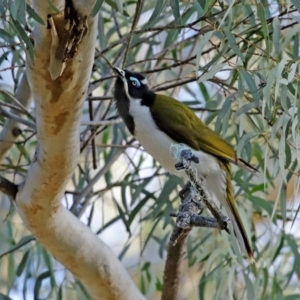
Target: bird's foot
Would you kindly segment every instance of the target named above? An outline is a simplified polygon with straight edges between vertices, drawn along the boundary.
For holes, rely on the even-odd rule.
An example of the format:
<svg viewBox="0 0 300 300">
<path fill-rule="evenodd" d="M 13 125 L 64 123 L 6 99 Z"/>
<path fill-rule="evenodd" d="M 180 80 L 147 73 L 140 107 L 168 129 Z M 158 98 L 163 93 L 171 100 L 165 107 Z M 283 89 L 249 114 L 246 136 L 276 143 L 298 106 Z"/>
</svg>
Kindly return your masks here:
<svg viewBox="0 0 300 300">
<path fill-rule="evenodd" d="M 189 181 L 183 188 L 183 189 L 179 191 L 179 195 L 181 199 L 181 201 L 182 203 L 187 196 L 188 196 L 188 193 L 190 193 L 191 184 Z"/>
</svg>

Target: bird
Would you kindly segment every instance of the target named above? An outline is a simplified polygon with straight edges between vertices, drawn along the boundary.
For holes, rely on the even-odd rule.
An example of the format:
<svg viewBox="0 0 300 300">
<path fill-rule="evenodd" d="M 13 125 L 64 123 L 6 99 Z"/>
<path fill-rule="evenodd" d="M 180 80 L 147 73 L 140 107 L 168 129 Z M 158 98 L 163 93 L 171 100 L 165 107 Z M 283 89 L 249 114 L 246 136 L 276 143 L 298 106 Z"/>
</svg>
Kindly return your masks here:
<svg viewBox="0 0 300 300">
<path fill-rule="evenodd" d="M 190 148 L 198 159 L 199 163 L 195 165 L 199 177 L 205 178 L 204 183 L 207 192 L 211 198 L 217 200 L 225 209 L 230 219 L 241 250 L 246 253 L 250 262 L 254 262 L 254 256 L 253 251 L 235 202 L 233 184 L 232 186 L 230 162 L 255 174 L 257 170 L 248 163 L 238 157 L 234 148 L 217 133 L 204 124 L 191 109 L 181 102 L 169 96 L 155 93 L 148 85 L 148 81 L 142 74 L 124 69 L 113 67 L 117 77 L 114 88 L 114 98 L 118 112 L 130 132 L 150 155 L 161 164 L 161 166 L 169 172 L 183 178 L 185 180 L 189 179 L 185 173 L 176 170 L 174 160 L 170 153 L 170 148 L 175 144 L 183 144 Z"/>
</svg>

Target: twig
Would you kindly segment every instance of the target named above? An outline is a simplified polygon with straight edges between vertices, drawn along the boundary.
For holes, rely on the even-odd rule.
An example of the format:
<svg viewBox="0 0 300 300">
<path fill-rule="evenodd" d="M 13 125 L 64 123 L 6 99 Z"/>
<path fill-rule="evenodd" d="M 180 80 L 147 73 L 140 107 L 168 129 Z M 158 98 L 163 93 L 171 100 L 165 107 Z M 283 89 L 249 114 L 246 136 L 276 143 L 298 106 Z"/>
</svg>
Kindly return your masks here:
<svg viewBox="0 0 300 300">
<path fill-rule="evenodd" d="M 90 142 L 91 142 L 92 152 L 93 170 L 97 169 L 97 159 L 96 155 L 97 151 L 96 149 L 95 138 L 93 137 Z M 92 123 L 94 120 L 94 115 L 93 104 L 90 100 L 88 103 L 89 110 L 89 114 L 90 120 Z M 90 131 L 91 129 L 91 134 L 92 136 L 95 130 L 96 130 L 95 128 L 91 126 Z"/>
<path fill-rule="evenodd" d="M 74 197 L 74 202 L 70 210 L 71 211 L 76 215 L 80 215 L 83 213 L 80 211 L 82 210 L 78 211 L 78 207 L 80 203 L 83 198 L 88 196 L 88 195 L 93 189 L 95 184 L 109 169 L 118 158 L 123 153 L 124 149 L 117 149 L 115 153 L 106 161 L 104 167 L 95 175 L 93 179 L 91 179 L 87 186 L 83 189 L 81 193 Z"/>
<path fill-rule="evenodd" d="M 24 113 L 26 115 L 33 120 L 35 120 L 35 119 L 27 110 L 20 101 L 7 91 L 1 88 L 0 87 L 0 92 L 5 95 L 15 103 Z M 24 76 L 26 76 L 25 74 Z"/>
<path fill-rule="evenodd" d="M 32 122 L 22 118 L 17 115 L 14 114 L 6 110 L 0 106 L 0 115 L 2 115 L 8 118 L 16 121 L 20 123 L 25 125 L 34 130 L 36 130 L 36 125 Z"/>
<path fill-rule="evenodd" d="M 23 110 L 22 110 L 18 107 L 12 104 L 6 102 L 0 101 L 0 106 L 8 107 L 8 108 L 12 109 L 16 112 L 21 114 L 25 114 L 23 112 Z"/>
<path fill-rule="evenodd" d="M 94 96 L 90 96 L 85 100 L 90 101 L 100 101 L 107 100 L 111 100 L 114 98 L 111 96 L 96 96 L 92 97 Z"/>
<path fill-rule="evenodd" d="M 79 124 L 82 126 L 105 126 L 117 124 L 122 122 L 123 121 L 119 118 L 114 120 L 109 120 L 93 121 L 84 121 Z"/>
<path fill-rule="evenodd" d="M 199 163 L 198 158 L 194 155 L 190 149 L 186 148 L 181 151 L 180 156 L 181 161 L 175 165 L 176 170 L 184 169 L 190 180 L 192 185 L 196 190 L 200 196 L 200 200 L 204 203 L 209 210 L 217 221 L 221 230 L 225 230 L 226 232 L 230 233 L 228 226 L 229 218 L 223 215 L 223 214 L 219 208 L 207 194 L 202 180 L 198 178 L 195 170 L 191 167 L 191 162 Z"/>
<path fill-rule="evenodd" d="M 142 0 L 138 0 L 136 6 L 136 8 L 133 21 L 132 24 L 131 30 L 127 38 L 127 43 L 123 60 L 122 67 L 124 67 L 126 60 L 128 51 L 130 47 L 131 41 L 134 31 L 135 28 L 137 24 L 142 10 L 143 2 Z"/>
<path fill-rule="evenodd" d="M 37 239 L 33 236 L 20 243 L 19 242 L 16 246 L 1 254 L 0 255 L 0 259 L 4 256 L 13 252 L 21 248 L 25 245 L 31 242 L 31 241 L 35 241 Z"/>
<path fill-rule="evenodd" d="M 116 10 L 112 9 L 112 16 L 114 21 L 115 27 L 115 29 L 118 35 L 119 39 L 123 39 L 123 35 L 121 33 L 120 27 L 118 21 L 116 17 L 115 11 Z"/>
<path fill-rule="evenodd" d="M 0 191 L 2 192 L 11 198 L 11 199 L 15 199 L 16 195 L 18 191 L 18 186 L 0 175 Z"/>
</svg>

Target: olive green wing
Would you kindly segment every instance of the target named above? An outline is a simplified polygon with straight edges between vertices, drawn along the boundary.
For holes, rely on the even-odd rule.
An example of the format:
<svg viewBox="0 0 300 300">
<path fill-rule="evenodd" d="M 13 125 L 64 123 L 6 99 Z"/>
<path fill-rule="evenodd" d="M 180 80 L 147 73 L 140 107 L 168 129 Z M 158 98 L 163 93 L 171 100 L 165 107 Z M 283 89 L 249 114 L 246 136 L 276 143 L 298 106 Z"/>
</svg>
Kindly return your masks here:
<svg viewBox="0 0 300 300">
<path fill-rule="evenodd" d="M 183 143 L 196 150 L 200 150 L 230 162 L 238 164 L 238 161 L 236 157 L 236 153 L 232 146 L 225 141 L 222 137 L 208 127 L 196 116 L 194 112 L 185 105 L 178 101 L 168 96 L 157 94 L 154 102 L 150 109 L 153 117 L 159 129 L 163 131 L 178 143 Z"/>
</svg>

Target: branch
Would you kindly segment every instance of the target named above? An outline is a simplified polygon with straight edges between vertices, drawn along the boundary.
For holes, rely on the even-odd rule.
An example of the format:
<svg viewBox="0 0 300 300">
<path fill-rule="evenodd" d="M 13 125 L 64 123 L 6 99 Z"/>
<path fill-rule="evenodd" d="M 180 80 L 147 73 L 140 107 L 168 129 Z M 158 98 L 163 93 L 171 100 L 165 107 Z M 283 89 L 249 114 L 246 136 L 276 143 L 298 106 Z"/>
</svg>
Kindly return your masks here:
<svg viewBox="0 0 300 300">
<path fill-rule="evenodd" d="M 202 201 L 212 214 L 217 222 L 219 226 L 218 226 L 221 230 L 225 230 L 228 234 L 230 231 L 228 228 L 228 223 L 230 220 L 228 217 L 224 216 L 220 209 L 208 195 L 201 179 L 198 179 L 195 169 L 191 166 L 191 162 L 199 163 L 199 159 L 195 156 L 189 148 L 184 148 L 181 150 L 180 157 L 181 161 L 175 165 L 176 170 L 184 169 L 190 180 L 192 187 L 196 190 L 191 192 L 195 195 L 194 197 L 200 196 L 200 201 Z M 188 207 L 186 210 L 189 212 L 195 213 Z M 181 227 L 185 226 L 190 226 L 190 223 L 187 223 L 187 225 L 181 225 Z M 204 226 L 207 227 L 215 227 L 213 226 Z M 211 225 L 210 220 L 209 223 Z M 201 221 L 198 222 L 202 223 Z"/>
<path fill-rule="evenodd" d="M 30 236 L 25 239 L 27 240 L 20 240 L 22 241 L 20 244 L 20 242 L 14 247 L 8 250 L 1 254 L 0 255 L 0 259 L 4 256 L 13 252 L 21 248 L 25 245 L 26 245 L 32 241 L 34 241 L 37 239 L 35 238 L 36 237 Z"/>
<path fill-rule="evenodd" d="M 20 123 L 34 130 L 36 130 L 36 125 L 32 122 L 22 118 L 15 114 L 6 110 L 1 107 L 0 108 L 0 115 L 2 115 L 8 118 L 9 119 L 13 120 L 18 123 Z"/>
<path fill-rule="evenodd" d="M 26 61 L 28 78 L 35 102 L 38 145 L 35 157 L 28 171 L 25 182 L 20 188 L 16 196 L 16 204 L 21 217 L 33 234 L 48 251 L 86 286 L 93 299 L 114 299 L 118 300 L 133 299 L 145 299 L 136 286 L 127 272 L 108 246 L 104 243 L 84 224 L 61 204 L 68 183 L 78 163 L 80 150 L 79 136 L 80 118 L 87 91 L 92 69 L 97 32 L 97 18 L 88 17 L 94 5 L 94 0 L 81 1 L 77 0 L 66 0 L 66 15 L 59 20 L 54 15 L 51 24 L 52 35 L 49 29 L 37 23 L 31 35 L 34 42 L 34 64 L 28 56 Z M 75 47 L 69 36 L 66 45 L 64 38 L 69 32 L 69 21 L 72 25 L 72 17 L 80 19 L 85 19 L 87 32 L 83 32 L 79 29 L 75 32 L 71 31 L 76 41 Z M 46 22 L 48 14 L 52 13 L 47 1 L 33 0 L 33 8 Z M 54 69 L 49 69 L 54 53 L 58 48 L 65 65 L 63 70 L 54 75 Z M 59 43 L 69 46 L 59 48 L 61 44 L 55 49 L 54 45 L 57 41 L 54 30 L 60 36 Z M 64 9 L 60 4 L 65 1 L 52 2 L 55 6 Z M 52 38 L 56 39 L 53 44 Z M 69 11 L 73 14 L 71 18 Z"/>
<path fill-rule="evenodd" d="M 178 294 L 180 278 L 180 267 L 182 259 L 183 259 L 185 242 L 190 231 L 191 231 L 191 227 L 190 229 L 185 229 L 180 233 L 175 247 L 172 242 L 169 242 L 168 249 L 168 253 L 165 266 L 163 280 L 163 287 L 161 300 L 178 300 Z M 181 231 L 177 226 L 174 230 L 172 235 L 176 235 L 177 231 Z"/>
<path fill-rule="evenodd" d="M 82 126 L 86 126 L 84 125 L 91 126 L 106 126 L 111 125 L 118 124 L 122 122 L 122 120 L 118 118 L 119 119 L 112 120 L 108 120 L 92 121 L 83 121 L 79 124 Z"/>
<path fill-rule="evenodd" d="M 212 200 L 208 196 L 202 183 L 198 180 L 194 170 L 191 166 L 191 162 L 199 163 L 199 161 L 197 157 L 193 155 L 192 151 L 186 147 L 180 147 L 180 162 L 175 165 L 176 170 L 182 169 L 186 172 L 190 180 L 190 181 L 186 186 L 179 194 L 182 199 L 183 197 L 182 203 L 179 208 L 179 214 L 172 214 L 171 216 L 176 217 L 176 225 L 171 235 L 168 247 L 168 252 L 164 271 L 162 296 L 160 300 L 177 300 L 178 298 L 179 283 L 180 279 L 180 265 L 183 258 L 185 242 L 189 233 L 192 229 L 192 227 L 205 227 L 216 228 L 230 232 L 227 226 L 229 219 L 225 217 Z M 203 209 L 203 201 L 215 218 L 201 216 Z"/>
</svg>

